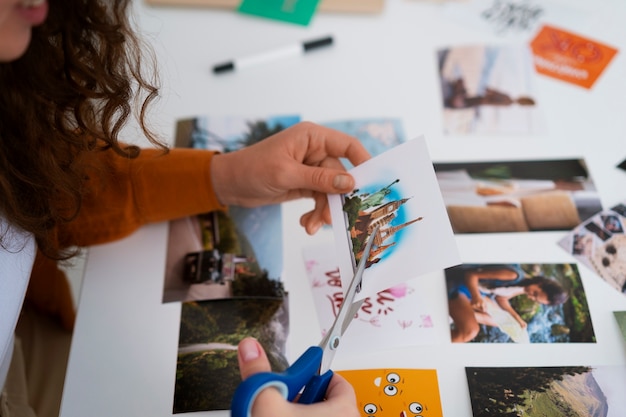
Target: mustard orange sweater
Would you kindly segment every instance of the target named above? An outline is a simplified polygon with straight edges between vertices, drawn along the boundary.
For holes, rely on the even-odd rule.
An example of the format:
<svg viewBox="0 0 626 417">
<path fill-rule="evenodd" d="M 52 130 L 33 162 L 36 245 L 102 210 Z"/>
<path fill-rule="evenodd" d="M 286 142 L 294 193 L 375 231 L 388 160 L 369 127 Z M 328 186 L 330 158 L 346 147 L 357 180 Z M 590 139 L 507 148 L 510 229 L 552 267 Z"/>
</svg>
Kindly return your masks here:
<svg viewBox="0 0 626 417">
<path fill-rule="evenodd" d="M 63 248 L 74 246 L 82 247 L 110 242 L 125 237 L 147 223 L 159 222 L 225 208 L 218 200 L 214 193 L 210 176 L 210 165 L 214 153 L 210 151 L 174 148 L 166 154 L 159 150 L 145 148 L 136 159 L 123 158 L 110 150 L 92 153 L 91 157 L 96 159 L 86 185 L 89 190 L 77 217 L 72 221 L 59 227 L 57 231 L 59 242 Z M 65 274 L 59 269 L 57 262 L 37 253 L 26 297 L 27 301 L 41 311 L 58 317 L 65 328 L 69 329 L 73 327 L 75 316 L 71 294 Z"/>
</svg>

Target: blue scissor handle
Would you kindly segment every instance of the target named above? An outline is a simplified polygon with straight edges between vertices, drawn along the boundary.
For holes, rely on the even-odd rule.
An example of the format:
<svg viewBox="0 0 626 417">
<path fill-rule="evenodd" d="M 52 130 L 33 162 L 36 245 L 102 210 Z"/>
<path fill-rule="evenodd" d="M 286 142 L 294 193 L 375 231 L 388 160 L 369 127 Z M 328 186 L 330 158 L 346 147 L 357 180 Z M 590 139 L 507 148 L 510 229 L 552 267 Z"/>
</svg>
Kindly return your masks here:
<svg viewBox="0 0 626 417">
<path fill-rule="evenodd" d="M 305 387 L 302 393 L 297 402 L 303 404 L 309 404 L 323 401 L 325 398 L 326 392 L 331 379 L 332 379 L 333 373 L 330 369 L 322 375 L 317 375 L 313 376 L 309 382 Z"/>
<path fill-rule="evenodd" d="M 322 349 L 318 346 L 312 346 L 303 353 L 288 369 L 280 373 L 267 372 L 255 374 L 240 383 L 234 394 L 231 405 L 231 417 L 250 417 L 252 405 L 257 395 L 264 389 L 268 387 L 276 387 L 287 400 L 292 401 L 304 386 L 305 388 L 298 402 L 307 404 L 324 400 L 327 387 L 333 374 L 330 370 L 322 375 L 318 375 L 319 369 L 323 354 Z"/>
</svg>

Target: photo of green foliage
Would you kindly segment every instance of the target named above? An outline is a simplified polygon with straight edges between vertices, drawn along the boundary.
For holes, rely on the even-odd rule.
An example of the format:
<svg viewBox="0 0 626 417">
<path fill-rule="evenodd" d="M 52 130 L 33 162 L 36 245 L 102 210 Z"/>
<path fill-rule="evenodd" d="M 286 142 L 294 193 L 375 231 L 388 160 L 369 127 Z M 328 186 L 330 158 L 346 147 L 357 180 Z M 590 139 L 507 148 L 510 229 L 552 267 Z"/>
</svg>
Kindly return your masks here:
<svg viewBox="0 0 626 417">
<path fill-rule="evenodd" d="M 236 388 L 241 381 L 238 368 L 236 347 L 239 341 L 248 335 L 258 339 L 265 349 L 274 371 L 282 371 L 289 366 L 284 354 L 285 344 L 289 328 L 288 309 L 288 297 L 284 297 L 245 297 L 199 302 L 182 303 L 181 320 L 173 412 L 178 413 L 197 411 L 229 409 L 231 399 Z"/>
<path fill-rule="evenodd" d="M 623 338 L 626 343 L 626 311 L 615 311 L 614 314 L 616 319 Z"/>
<path fill-rule="evenodd" d="M 592 367 L 576 366 L 574 367 L 521 367 L 499 368 L 466 368 L 466 372 L 474 417 L 509 416 L 567 416 L 572 417 L 595 416 L 606 416 L 610 403 L 603 391 L 598 379 L 594 375 Z"/>
</svg>

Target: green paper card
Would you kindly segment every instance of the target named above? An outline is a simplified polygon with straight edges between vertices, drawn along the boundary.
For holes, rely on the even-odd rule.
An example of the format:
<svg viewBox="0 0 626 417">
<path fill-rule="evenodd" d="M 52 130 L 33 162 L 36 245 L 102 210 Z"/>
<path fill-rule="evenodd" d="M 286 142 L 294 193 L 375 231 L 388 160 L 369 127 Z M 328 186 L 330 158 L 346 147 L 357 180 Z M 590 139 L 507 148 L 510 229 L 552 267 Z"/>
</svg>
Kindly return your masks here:
<svg viewBox="0 0 626 417">
<path fill-rule="evenodd" d="M 298 24 L 305 26 L 309 24 L 316 10 L 319 0 L 243 0 L 239 6 L 238 11 L 242 13 L 249 14 L 282 21 Z"/>
</svg>

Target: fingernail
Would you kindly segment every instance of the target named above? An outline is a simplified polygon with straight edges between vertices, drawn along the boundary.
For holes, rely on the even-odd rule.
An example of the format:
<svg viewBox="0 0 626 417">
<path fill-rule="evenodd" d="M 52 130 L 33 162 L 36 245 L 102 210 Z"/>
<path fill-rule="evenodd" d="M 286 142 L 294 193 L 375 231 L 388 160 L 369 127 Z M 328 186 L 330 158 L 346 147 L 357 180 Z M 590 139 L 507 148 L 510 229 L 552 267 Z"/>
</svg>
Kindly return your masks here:
<svg viewBox="0 0 626 417">
<path fill-rule="evenodd" d="M 309 225 L 309 234 L 313 235 L 314 234 L 322 227 L 322 223 L 320 222 L 316 222 Z"/>
<path fill-rule="evenodd" d="M 342 190 L 348 188 L 350 185 L 351 178 L 347 175 L 343 174 L 337 174 L 333 180 L 333 185 L 336 189 L 340 189 Z"/>
<path fill-rule="evenodd" d="M 260 355 L 258 343 L 255 339 L 251 338 L 247 338 L 242 340 L 239 344 L 239 354 L 242 360 L 246 362 L 257 359 Z"/>
</svg>

